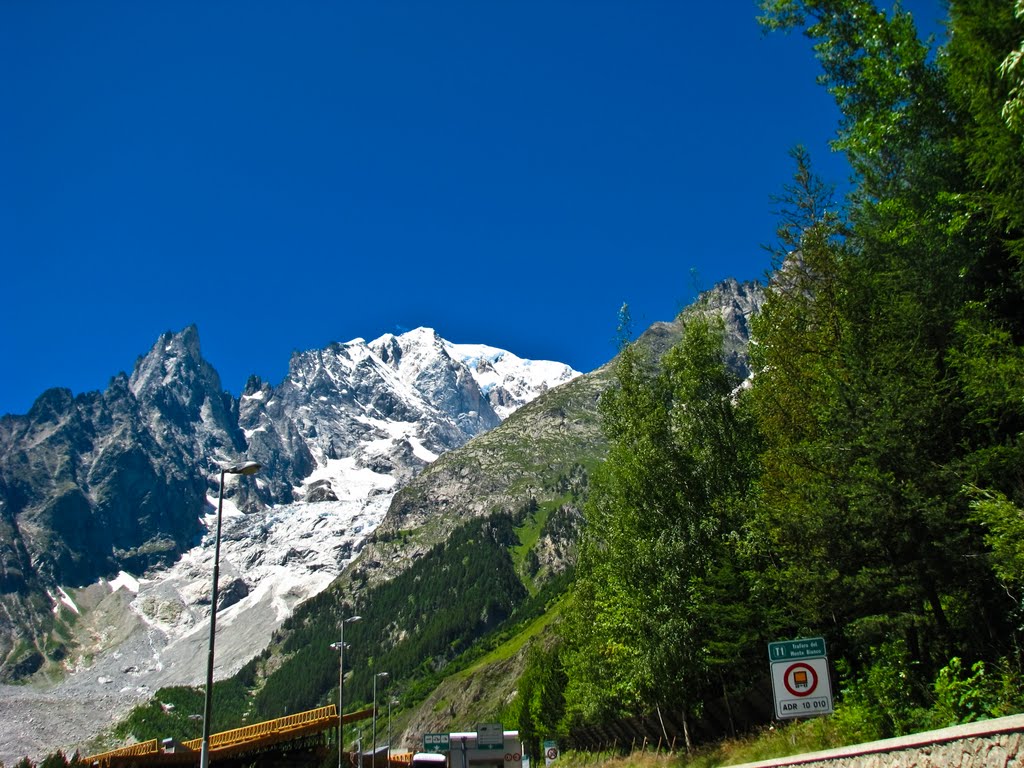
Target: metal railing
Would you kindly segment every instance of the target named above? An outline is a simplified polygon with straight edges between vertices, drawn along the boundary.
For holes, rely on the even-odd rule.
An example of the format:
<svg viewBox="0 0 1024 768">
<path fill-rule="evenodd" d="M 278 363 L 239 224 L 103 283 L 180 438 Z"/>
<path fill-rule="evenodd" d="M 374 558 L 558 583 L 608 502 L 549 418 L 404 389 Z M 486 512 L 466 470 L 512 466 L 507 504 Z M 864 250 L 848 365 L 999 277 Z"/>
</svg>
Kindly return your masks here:
<svg viewBox="0 0 1024 768">
<path fill-rule="evenodd" d="M 82 762 L 87 765 L 100 764 L 105 764 L 113 757 L 129 757 L 140 756 L 159 753 L 159 747 L 157 739 L 137 743 L 95 755 L 83 758 Z"/>
<path fill-rule="evenodd" d="M 327 706 L 210 735 L 210 749 L 212 757 L 268 746 L 318 733 L 337 727 L 338 715 L 336 705 Z M 131 759 L 153 757 L 152 763 L 168 764 L 172 757 L 171 751 L 162 751 L 157 739 L 134 744 L 83 758 L 83 763 L 98 768 L 110 768 L 115 764 L 125 764 L 129 762 L 141 765 L 148 761 Z M 202 747 L 202 738 L 187 741 L 177 745 L 184 750 L 176 753 L 173 763 L 196 759 Z M 344 718 L 345 723 L 372 717 L 373 708 L 346 714 Z"/>
<path fill-rule="evenodd" d="M 337 710 L 335 704 L 316 709 L 210 735 L 210 750 L 228 749 L 272 736 L 277 736 L 299 730 L 306 730 L 311 726 L 316 727 L 337 721 Z M 196 751 L 201 749 L 202 738 L 184 742 L 185 748 Z"/>
</svg>

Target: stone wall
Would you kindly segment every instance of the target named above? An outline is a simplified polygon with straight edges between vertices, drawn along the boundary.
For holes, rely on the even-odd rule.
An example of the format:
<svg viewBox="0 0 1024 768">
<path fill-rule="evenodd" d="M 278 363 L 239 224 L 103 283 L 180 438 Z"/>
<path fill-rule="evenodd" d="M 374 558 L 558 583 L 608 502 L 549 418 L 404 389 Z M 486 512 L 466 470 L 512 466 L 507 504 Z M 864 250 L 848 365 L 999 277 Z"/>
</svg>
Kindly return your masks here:
<svg viewBox="0 0 1024 768">
<path fill-rule="evenodd" d="M 781 768 L 785 766 L 800 766 L 806 768 L 1005 768 L 1024 766 L 1024 714 L 965 725 L 832 750 L 746 764 L 735 768 Z"/>
</svg>

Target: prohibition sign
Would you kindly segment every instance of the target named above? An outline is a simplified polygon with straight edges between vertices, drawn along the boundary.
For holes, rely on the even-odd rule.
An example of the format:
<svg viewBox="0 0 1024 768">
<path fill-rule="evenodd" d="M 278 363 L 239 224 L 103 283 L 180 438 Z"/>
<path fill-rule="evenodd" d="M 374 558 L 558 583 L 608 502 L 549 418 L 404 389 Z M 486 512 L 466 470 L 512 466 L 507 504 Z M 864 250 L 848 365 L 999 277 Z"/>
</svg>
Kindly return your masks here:
<svg viewBox="0 0 1024 768">
<path fill-rule="evenodd" d="M 769 655 L 776 716 L 780 718 L 803 717 L 829 714 L 833 713 L 828 662 L 825 650 L 825 641 L 821 638 L 805 638 L 794 640 L 769 643 Z"/>
<path fill-rule="evenodd" d="M 798 662 L 787 667 L 783 675 L 783 685 L 792 696 L 804 697 L 813 693 L 817 686 L 818 676 L 812 666 L 803 662 Z"/>
</svg>

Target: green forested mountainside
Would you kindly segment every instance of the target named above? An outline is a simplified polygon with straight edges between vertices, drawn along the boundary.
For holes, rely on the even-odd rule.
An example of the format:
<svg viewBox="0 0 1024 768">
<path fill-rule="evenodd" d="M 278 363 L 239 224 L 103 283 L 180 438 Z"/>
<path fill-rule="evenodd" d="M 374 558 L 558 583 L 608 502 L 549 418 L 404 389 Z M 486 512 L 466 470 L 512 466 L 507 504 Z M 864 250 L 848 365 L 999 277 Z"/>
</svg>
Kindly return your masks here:
<svg viewBox="0 0 1024 768">
<path fill-rule="evenodd" d="M 160 688 L 149 702 L 134 709 L 129 717 L 120 723 L 114 730 L 114 736 L 122 739 L 133 738 L 140 741 L 173 737 L 181 741 L 196 739 L 202 736 L 203 727 L 202 718 L 196 715 L 204 711 L 204 693 L 202 689 L 182 686 Z M 246 680 L 238 676 L 230 680 L 219 681 L 214 685 L 212 727 L 214 733 L 233 728 L 243 720 L 248 706 Z"/>
<path fill-rule="evenodd" d="M 553 389 L 511 415 L 501 426 L 472 440 L 460 449 L 442 455 L 398 493 L 387 515 L 343 580 L 351 580 L 353 591 L 395 576 L 418 556 L 446 538 L 469 519 L 517 509 L 532 499 L 542 504 L 580 495 L 586 487 L 589 470 L 599 461 L 605 448 L 597 410 L 598 399 L 611 378 L 609 372 L 600 370 Z M 550 570 L 561 571 L 561 563 L 553 562 L 535 580 L 538 587 Z"/>
<path fill-rule="evenodd" d="M 388 671 L 387 688 L 407 689 L 410 680 L 424 673 L 428 677 L 463 652 L 478 638 L 501 624 L 527 599 L 526 591 L 515 572 L 509 550 L 514 543 L 515 532 L 511 515 L 500 515 L 463 526 L 394 580 L 373 587 L 366 598 L 366 610 L 359 609 L 362 620 L 347 627 L 345 642 L 352 647 L 345 658 L 353 671 L 345 693 L 350 702 L 371 702 L 374 673 Z M 337 658 L 329 643 L 336 641 L 342 612 L 336 594 L 328 590 L 310 601 L 281 627 L 279 653 L 283 661 L 256 694 L 254 706 L 257 719 L 276 717 L 282 711 L 299 711 L 324 698 L 337 685 Z"/>
</svg>

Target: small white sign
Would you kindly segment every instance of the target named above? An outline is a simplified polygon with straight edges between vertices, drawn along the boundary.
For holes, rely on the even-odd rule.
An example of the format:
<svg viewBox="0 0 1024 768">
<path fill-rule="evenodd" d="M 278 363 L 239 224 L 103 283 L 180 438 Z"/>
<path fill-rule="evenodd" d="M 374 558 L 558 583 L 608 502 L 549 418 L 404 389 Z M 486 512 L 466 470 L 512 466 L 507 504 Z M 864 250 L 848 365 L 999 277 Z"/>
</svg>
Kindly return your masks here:
<svg viewBox="0 0 1024 768">
<path fill-rule="evenodd" d="M 559 752 L 557 742 L 552 740 L 545 740 L 543 744 L 545 757 L 545 765 L 549 766 L 559 757 Z"/>
<path fill-rule="evenodd" d="M 504 744 L 504 733 L 503 724 L 499 723 L 481 723 L 477 725 L 477 748 L 483 749 L 490 748 L 503 748 Z"/>
<path fill-rule="evenodd" d="M 833 706 L 827 657 L 820 657 L 776 662 L 771 663 L 771 671 L 777 718 L 806 717 L 833 713 Z"/>
</svg>

